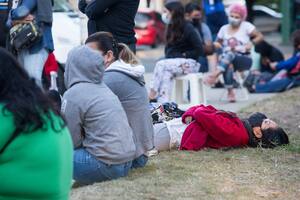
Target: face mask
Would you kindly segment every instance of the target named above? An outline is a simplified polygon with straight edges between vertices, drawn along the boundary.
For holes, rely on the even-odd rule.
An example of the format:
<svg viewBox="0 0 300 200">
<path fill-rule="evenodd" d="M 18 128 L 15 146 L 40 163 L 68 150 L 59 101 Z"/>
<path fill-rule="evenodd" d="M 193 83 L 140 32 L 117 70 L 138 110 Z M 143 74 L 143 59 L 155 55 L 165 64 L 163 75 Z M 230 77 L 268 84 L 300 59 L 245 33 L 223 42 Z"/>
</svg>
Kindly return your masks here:
<svg viewBox="0 0 300 200">
<path fill-rule="evenodd" d="M 200 19 L 198 18 L 193 18 L 192 20 L 192 24 L 195 26 L 199 26 L 200 24 Z"/>
<path fill-rule="evenodd" d="M 163 13 L 162 16 L 162 21 L 166 24 L 170 24 L 171 22 L 170 18 L 169 18 L 167 13 Z"/>
<path fill-rule="evenodd" d="M 235 27 L 239 26 L 241 22 L 241 20 L 240 19 L 236 19 L 236 18 L 229 17 L 228 20 L 230 25 L 234 26 Z"/>
</svg>

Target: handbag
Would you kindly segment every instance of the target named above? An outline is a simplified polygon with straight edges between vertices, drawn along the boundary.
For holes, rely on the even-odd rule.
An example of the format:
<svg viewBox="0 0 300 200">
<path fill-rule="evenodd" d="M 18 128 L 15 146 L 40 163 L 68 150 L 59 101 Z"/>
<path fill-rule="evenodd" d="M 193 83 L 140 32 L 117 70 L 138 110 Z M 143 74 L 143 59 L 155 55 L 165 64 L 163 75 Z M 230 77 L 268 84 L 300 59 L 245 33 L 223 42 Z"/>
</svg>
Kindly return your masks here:
<svg viewBox="0 0 300 200">
<path fill-rule="evenodd" d="M 17 51 L 19 51 L 23 49 L 26 49 L 30 47 L 40 40 L 42 36 L 42 32 L 41 32 L 39 27 L 35 21 L 32 22 L 19 24 L 18 24 L 12 27 L 10 31 L 10 43 L 13 48 Z"/>
</svg>

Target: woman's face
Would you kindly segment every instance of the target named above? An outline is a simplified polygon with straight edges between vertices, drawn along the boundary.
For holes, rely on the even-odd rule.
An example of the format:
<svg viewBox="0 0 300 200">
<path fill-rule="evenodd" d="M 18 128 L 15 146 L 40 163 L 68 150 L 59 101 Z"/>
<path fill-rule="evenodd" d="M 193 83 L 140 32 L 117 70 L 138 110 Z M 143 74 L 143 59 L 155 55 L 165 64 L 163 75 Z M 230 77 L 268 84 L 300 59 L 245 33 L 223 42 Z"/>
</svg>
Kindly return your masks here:
<svg viewBox="0 0 300 200">
<path fill-rule="evenodd" d="M 264 119 L 262 123 L 261 128 L 262 130 L 266 130 L 270 128 L 273 129 L 277 128 L 278 126 L 278 124 L 273 121 L 269 119 Z"/>
<path fill-rule="evenodd" d="M 170 24 L 172 16 L 171 12 L 167 9 L 165 7 L 162 14 L 162 19 L 165 24 Z"/>
<path fill-rule="evenodd" d="M 99 48 L 98 50 L 98 46 L 96 42 L 89 42 L 91 43 L 87 43 L 87 46 L 99 52 L 100 52 L 101 56 L 103 56 L 104 62 L 104 67 L 105 69 L 109 67 L 111 63 L 112 63 L 116 60 L 115 59 L 113 55 L 113 52 L 112 51 L 108 51 L 105 55 Z"/>
<path fill-rule="evenodd" d="M 240 14 L 234 12 L 230 12 L 229 18 L 228 21 L 229 19 L 229 24 L 230 24 L 235 27 L 239 26 L 242 21 L 242 16 L 241 18 Z"/>
</svg>

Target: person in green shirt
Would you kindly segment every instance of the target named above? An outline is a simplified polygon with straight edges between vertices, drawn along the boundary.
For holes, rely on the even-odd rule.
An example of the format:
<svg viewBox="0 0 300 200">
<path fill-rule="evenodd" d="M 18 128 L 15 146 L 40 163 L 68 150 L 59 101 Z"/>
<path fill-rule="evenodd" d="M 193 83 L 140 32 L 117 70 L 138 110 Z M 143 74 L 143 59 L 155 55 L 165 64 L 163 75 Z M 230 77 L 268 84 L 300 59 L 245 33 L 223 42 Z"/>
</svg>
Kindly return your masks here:
<svg viewBox="0 0 300 200">
<path fill-rule="evenodd" d="M 18 63 L 13 56 L 4 49 L 0 48 L 0 200 L 19 199 L 33 199 L 61 200 L 68 199 L 71 186 L 73 166 L 72 164 L 73 154 L 73 147 L 71 137 L 63 119 L 60 116 L 59 111 L 55 110 L 52 103 Z"/>
</svg>

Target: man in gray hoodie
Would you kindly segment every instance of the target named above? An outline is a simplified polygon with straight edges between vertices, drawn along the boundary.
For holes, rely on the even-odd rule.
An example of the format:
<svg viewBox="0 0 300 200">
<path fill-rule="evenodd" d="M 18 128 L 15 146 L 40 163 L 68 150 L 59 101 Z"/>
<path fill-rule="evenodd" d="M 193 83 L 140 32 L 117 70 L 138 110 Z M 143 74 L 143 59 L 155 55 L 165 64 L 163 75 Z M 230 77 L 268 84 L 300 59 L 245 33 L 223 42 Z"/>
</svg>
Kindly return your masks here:
<svg viewBox="0 0 300 200">
<path fill-rule="evenodd" d="M 103 74 L 104 70 L 103 65 L 103 57 L 97 52 L 86 46 L 82 46 L 74 49 L 69 53 L 66 66 L 65 77 L 65 83 L 67 90 L 63 97 L 62 112 L 65 116 L 69 128 L 71 133 L 75 149 L 74 156 L 74 178 L 78 183 L 86 184 L 113 179 L 127 175 L 132 165 L 132 161 L 135 157 L 135 152 L 136 148 L 134 143 L 132 131 L 128 123 L 127 117 L 118 98 L 114 95 L 102 81 Z"/>
</svg>

